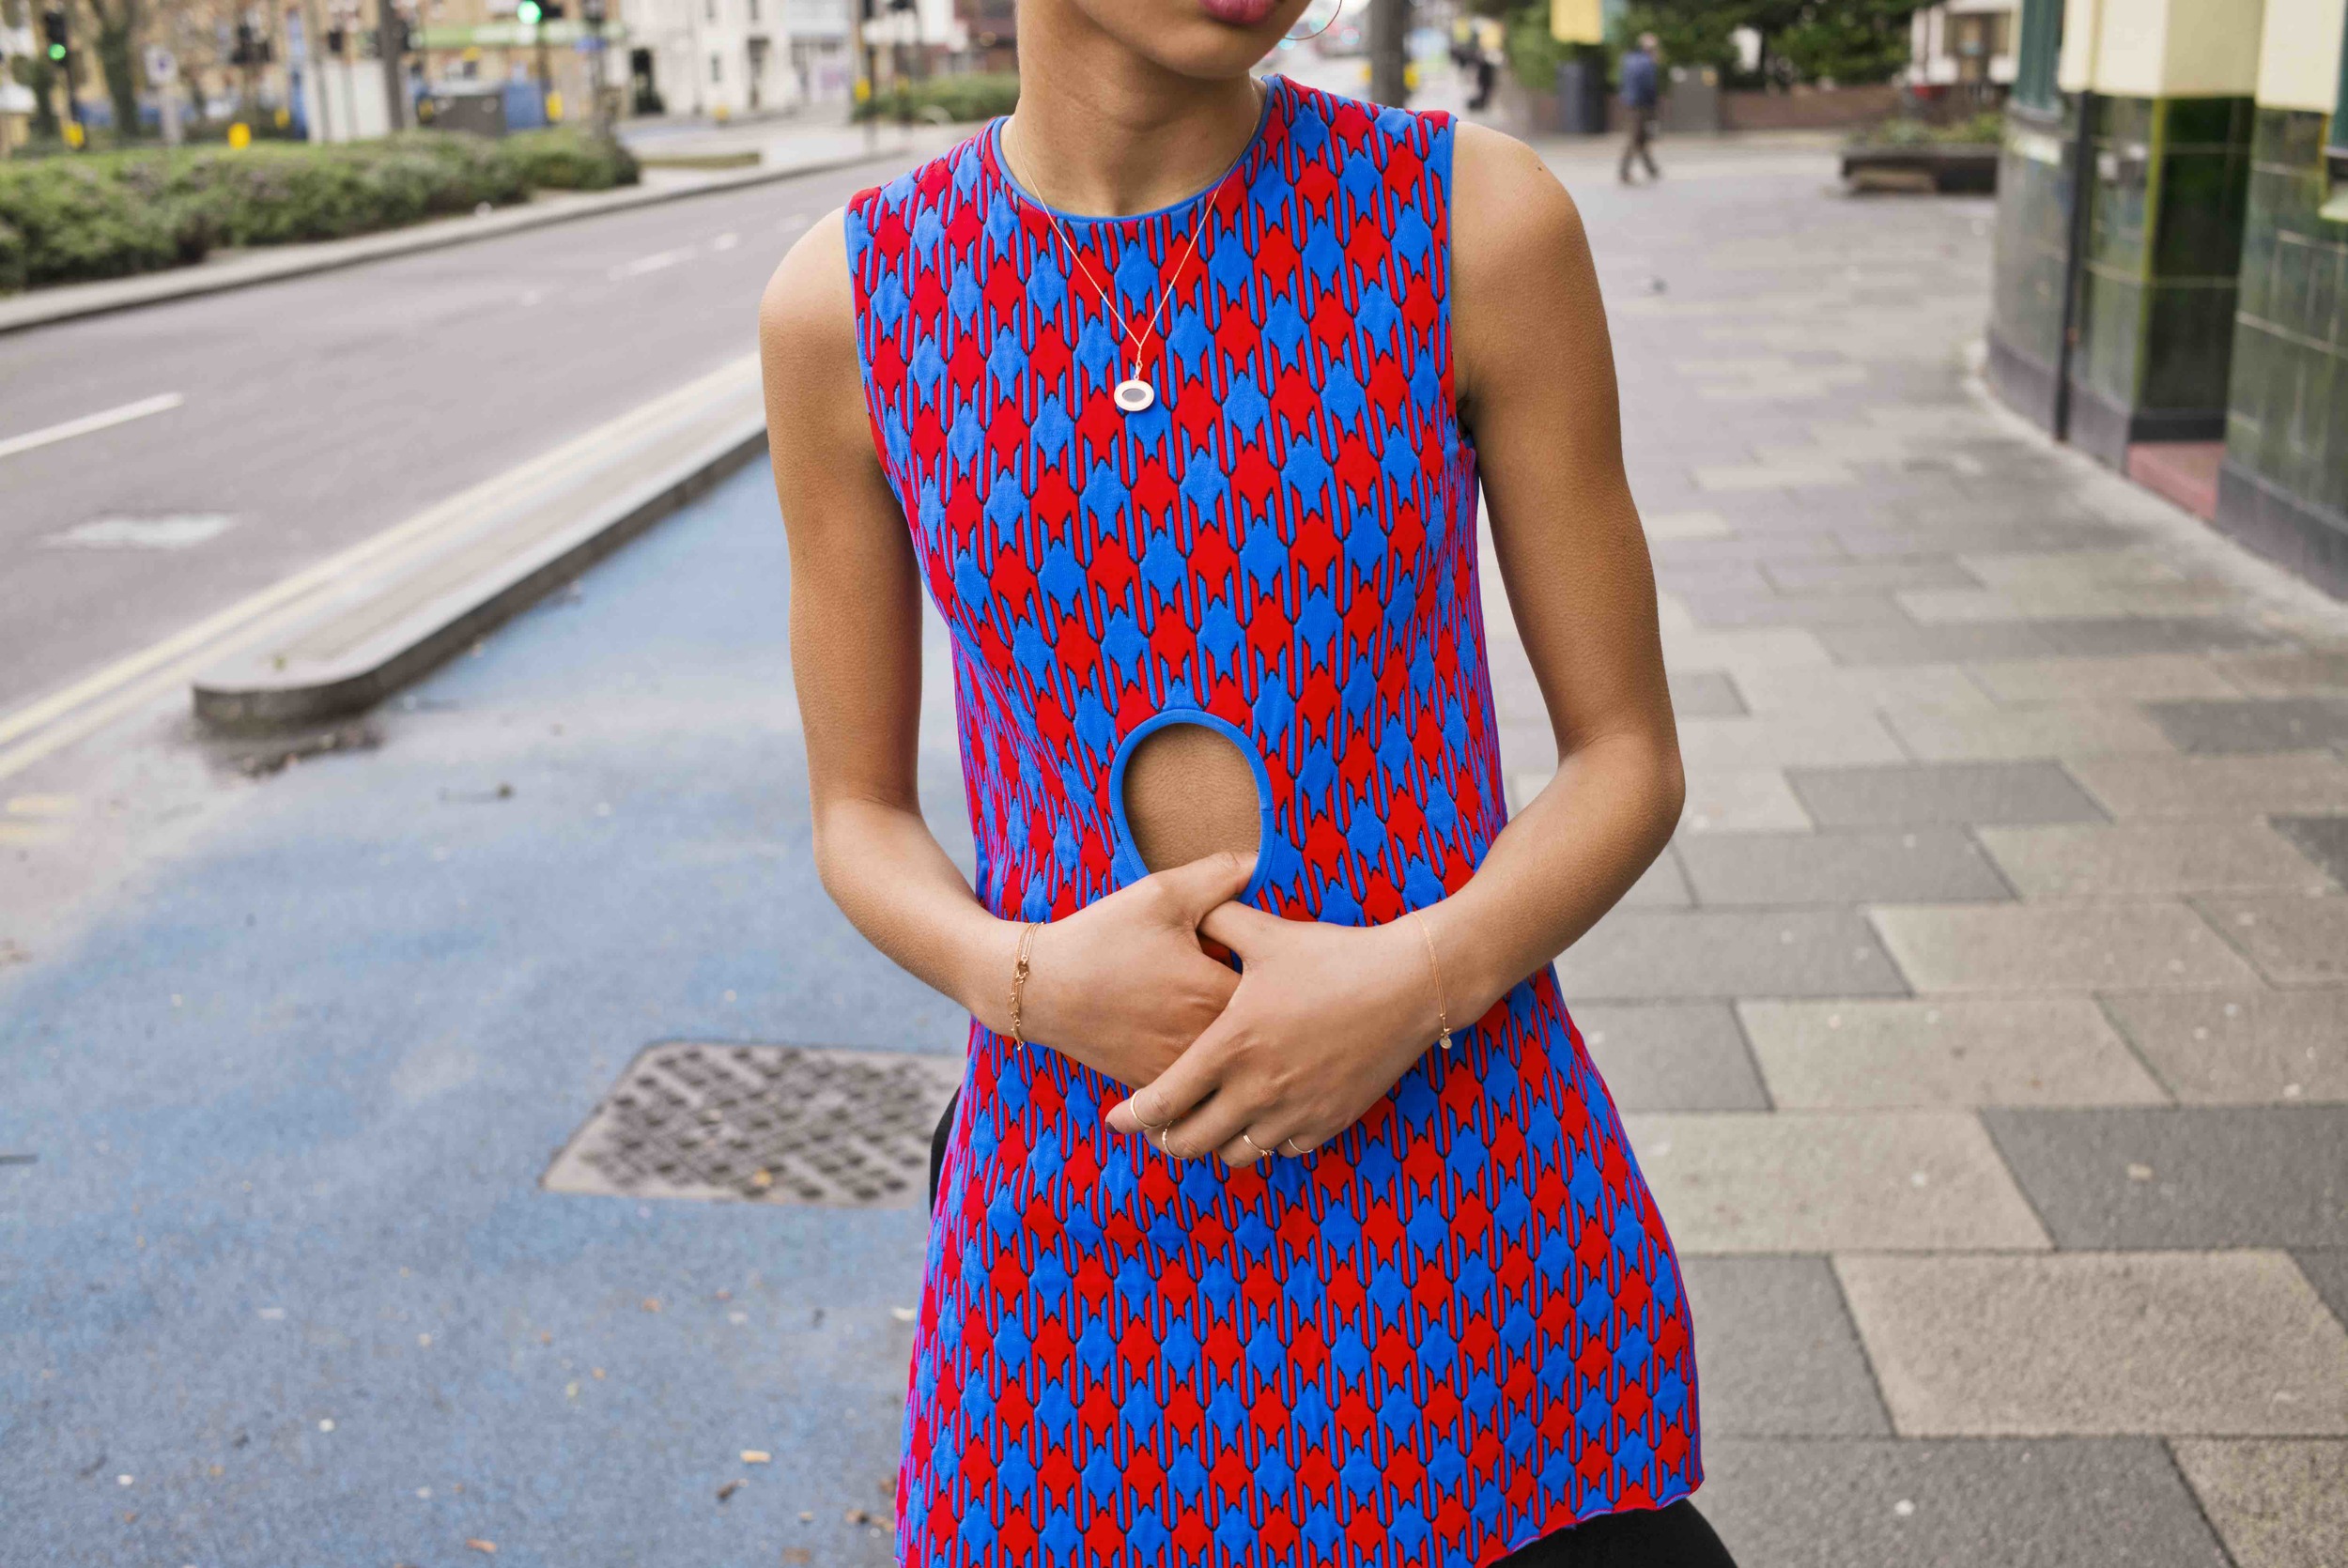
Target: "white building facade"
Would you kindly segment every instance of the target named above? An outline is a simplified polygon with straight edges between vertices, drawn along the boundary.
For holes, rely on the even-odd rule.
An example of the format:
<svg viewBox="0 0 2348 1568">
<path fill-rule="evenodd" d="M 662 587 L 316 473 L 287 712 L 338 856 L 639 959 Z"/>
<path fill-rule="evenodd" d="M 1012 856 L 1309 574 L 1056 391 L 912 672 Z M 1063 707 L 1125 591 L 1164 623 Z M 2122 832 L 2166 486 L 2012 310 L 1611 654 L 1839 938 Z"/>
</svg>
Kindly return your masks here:
<svg viewBox="0 0 2348 1568">
<path fill-rule="evenodd" d="M 2018 0 L 1948 0 L 1916 11 L 1911 18 L 1912 50 L 1908 79 L 1912 85 L 1932 86 L 1986 85 L 2008 86 L 2014 82 L 2016 63 Z"/>
</svg>

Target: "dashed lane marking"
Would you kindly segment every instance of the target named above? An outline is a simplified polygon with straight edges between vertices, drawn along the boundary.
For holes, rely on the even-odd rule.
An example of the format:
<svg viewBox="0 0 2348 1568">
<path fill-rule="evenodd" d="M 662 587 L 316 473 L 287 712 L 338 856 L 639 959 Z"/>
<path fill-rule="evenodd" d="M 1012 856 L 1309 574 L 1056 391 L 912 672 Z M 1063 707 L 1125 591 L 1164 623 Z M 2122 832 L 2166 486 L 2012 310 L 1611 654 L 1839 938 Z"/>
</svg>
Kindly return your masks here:
<svg viewBox="0 0 2348 1568">
<path fill-rule="evenodd" d="M 183 394 L 171 392 L 11 438 L 0 438 L 0 459 L 179 407 L 184 401 Z"/>
</svg>

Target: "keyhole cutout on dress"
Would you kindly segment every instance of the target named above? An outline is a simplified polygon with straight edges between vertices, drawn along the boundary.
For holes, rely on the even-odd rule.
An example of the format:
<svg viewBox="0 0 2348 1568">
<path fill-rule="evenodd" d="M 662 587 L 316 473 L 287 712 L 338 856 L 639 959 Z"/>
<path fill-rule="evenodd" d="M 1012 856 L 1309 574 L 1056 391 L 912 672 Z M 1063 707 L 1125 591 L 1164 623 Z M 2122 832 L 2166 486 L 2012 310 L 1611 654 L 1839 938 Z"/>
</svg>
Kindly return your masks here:
<svg viewBox="0 0 2348 1568">
<path fill-rule="evenodd" d="M 1244 751 L 1225 734 L 1200 724 L 1175 721 L 1140 737 L 1125 763 L 1123 806 L 1133 846 L 1147 870 L 1154 872 L 1225 850 L 1252 853 L 1259 845 L 1261 816 L 1257 777 Z"/>
</svg>

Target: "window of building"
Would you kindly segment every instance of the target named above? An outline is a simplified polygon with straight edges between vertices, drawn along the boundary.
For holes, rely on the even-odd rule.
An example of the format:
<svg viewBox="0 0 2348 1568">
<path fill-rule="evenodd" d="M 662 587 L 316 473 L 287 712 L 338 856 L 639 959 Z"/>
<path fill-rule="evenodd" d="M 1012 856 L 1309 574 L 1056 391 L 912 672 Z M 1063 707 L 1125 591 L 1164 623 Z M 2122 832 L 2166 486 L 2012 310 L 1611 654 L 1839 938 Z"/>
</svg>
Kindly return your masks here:
<svg viewBox="0 0 2348 1568">
<path fill-rule="evenodd" d="M 760 19 L 759 0 L 747 0 L 747 18 L 749 23 L 756 23 Z"/>
<path fill-rule="evenodd" d="M 721 85 L 723 80 L 722 66 L 722 57 L 714 54 L 710 57 L 710 80 L 712 85 Z"/>
<path fill-rule="evenodd" d="M 705 20 L 714 23 L 718 19 L 718 8 L 717 0 L 704 0 Z"/>
<path fill-rule="evenodd" d="M 2061 45 L 2064 6 L 2063 0 L 2022 0 L 2020 10 L 2018 55 L 2012 101 L 2025 108 L 2050 112 L 2060 107 L 2057 69 Z"/>
</svg>

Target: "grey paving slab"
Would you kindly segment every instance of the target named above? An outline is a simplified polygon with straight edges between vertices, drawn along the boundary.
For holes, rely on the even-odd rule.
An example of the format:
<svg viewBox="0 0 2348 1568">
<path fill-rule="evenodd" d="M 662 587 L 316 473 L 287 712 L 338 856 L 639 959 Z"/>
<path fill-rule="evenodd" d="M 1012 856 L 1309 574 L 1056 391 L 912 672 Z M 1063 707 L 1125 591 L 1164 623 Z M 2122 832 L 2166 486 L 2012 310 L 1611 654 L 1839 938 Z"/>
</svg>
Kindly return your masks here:
<svg viewBox="0 0 2348 1568">
<path fill-rule="evenodd" d="M 2254 983 L 2256 974 L 2193 910 L 2179 902 L 2115 901 L 2050 904 L 1892 906 L 1871 910 L 1870 917 L 1909 984 L 1920 993 L 2086 992 L 2099 990 L 2165 990 L 2241 987 Z"/>
<path fill-rule="evenodd" d="M 2190 754 L 2254 754 L 2299 751 L 2348 744 L 2348 699 L 2323 696 L 2253 699 L 2187 699 L 2148 702 L 2144 712 L 2169 734 L 2178 749 Z"/>
<path fill-rule="evenodd" d="M 1781 1108 L 1850 1110 L 2001 1105 L 2165 1104 L 2167 1096 L 2091 999 L 2031 998 L 1744 1002 L 1737 1008 L 1771 1099 Z"/>
<path fill-rule="evenodd" d="M 2251 696 L 2328 695 L 2348 692 L 2348 652 L 2293 649 L 2280 651 L 2220 654 L 2212 662 L 2231 682 Z"/>
<path fill-rule="evenodd" d="M 2348 989 L 2107 994 L 2102 1006 L 2168 1088 L 2182 1101 L 2203 1103 L 2348 1102 Z"/>
<path fill-rule="evenodd" d="M 2049 761 L 1918 763 L 1861 767 L 1787 769 L 1787 782 L 1808 816 L 1823 827 L 1858 827 L 1942 823 L 2028 823 L 2103 821 L 2105 814 L 2061 766 Z"/>
<path fill-rule="evenodd" d="M 2073 1249 L 2211 1249 L 2248 1246 L 2348 1248 L 2348 1106 L 2215 1107 L 1994 1109 L 1983 1112 L 1983 1121 L 2060 1248 Z"/>
<path fill-rule="evenodd" d="M 2194 899 L 2194 905 L 2272 980 L 2283 984 L 2348 983 L 2348 897 L 2285 895 L 2215 895 Z"/>
<path fill-rule="evenodd" d="M 1757 1256 L 1753 1257 L 1691 1257 L 1682 1264 L 1697 1345 L 1702 1425 L 1706 1439 L 1731 1437 L 1889 1436 L 1892 1428 L 1831 1269 L 1824 1256 Z"/>
<path fill-rule="evenodd" d="M 1734 675 L 1747 669 L 1792 666 L 1827 666 L 1831 659 L 1814 632 L 1804 628 L 1777 627 L 1699 630 L 1688 625 L 1676 625 L 1667 621 L 1661 625 L 1661 638 L 1667 669 L 1724 669 Z"/>
<path fill-rule="evenodd" d="M 1979 841 L 2014 886 L 2025 899 L 2151 897 L 2232 891 L 2288 891 L 2304 895 L 2334 889 L 2328 877 L 2277 832 L 2256 822 L 2170 822 L 1982 827 Z"/>
<path fill-rule="evenodd" d="M 1618 1107 L 1625 1112 L 1767 1110 L 1769 1103 L 1734 1014 L 1724 1002 L 1686 1004 L 1615 1004 L 1570 1005 L 1570 1012 Z"/>
<path fill-rule="evenodd" d="M 1730 1438 L 1704 1443 L 1707 1478 L 1697 1503 L 1743 1568 L 2251 1568 L 2229 1563 L 2162 1442 L 2148 1437 L 1901 1440 Z"/>
<path fill-rule="evenodd" d="M 2348 1441 L 2321 1439 L 2189 1439 L 2172 1444 L 2176 1460 L 2237 1568 L 2336 1568 L 2348 1561 Z"/>
<path fill-rule="evenodd" d="M 1691 834 L 1807 830 L 1813 822 L 1794 794 L 1783 771 L 1775 768 L 1689 768 L 1680 831 Z"/>
<path fill-rule="evenodd" d="M 1682 718 L 1738 716 L 1749 712 L 1736 684 L 1724 672 L 1708 670 L 1675 670 L 1668 676 L 1674 714 Z"/>
<path fill-rule="evenodd" d="M 1908 1436 L 2335 1436 L 2348 1433 L 2348 1336 L 2292 1262 L 2279 1251 L 2018 1255 L 1846 1255 L 1834 1264 L 1897 1431 Z"/>
<path fill-rule="evenodd" d="M 2078 781 L 2114 817 L 2220 817 L 2348 813 L 2348 763 L 2322 752 L 2265 757 L 2119 757 L 2081 759 L 2068 765 Z"/>
<path fill-rule="evenodd" d="M 1888 710 L 1885 720 L 1912 755 L 1929 761 L 1948 761 L 2051 759 L 2102 755 L 2168 754 L 2175 751 L 2165 732 L 2136 711 L 2122 705 L 2071 702 L 1941 709 L 1931 707 Z"/>
<path fill-rule="evenodd" d="M 1676 1246 L 1686 1254 L 1872 1251 L 2031 1250 L 2048 1245 L 2045 1232 L 1972 1114 L 1946 1111 L 1886 1111 L 1862 1114 L 1781 1111 L 1768 1114 L 1644 1114 L 1625 1117 L 1640 1161 Z"/>
<path fill-rule="evenodd" d="M 1944 901 L 2011 899 L 2012 890 L 1966 832 L 1952 827 L 1922 825 L 1916 827 L 1817 833 L 1692 836 L 1679 842 L 1679 852 L 1698 902 L 1709 905 L 1777 906 L 1805 904 Z"/>
<path fill-rule="evenodd" d="M 1781 666 L 1742 669 L 1734 679 L 1753 711 L 1761 713 L 1796 712 L 1817 709 L 1839 711 L 1927 707 L 1938 709 L 1988 708 L 1993 699 L 1969 677 L 1963 667 L 1952 664 L 1890 667 Z"/>
<path fill-rule="evenodd" d="M 2348 816 L 2320 816 L 2295 817 L 2282 816 L 2270 819 L 2270 826 L 2325 871 L 2336 884 L 2348 889 Z"/>
<path fill-rule="evenodd" d="M 1843 626 L 1819 628 L 1815 634 L 1838 662 L 1870 664 L 2015 659 L 2072 654 L 2105 657 L 2141 653 L 2188 653 L 2256 647 L 2277 641 L 2275 636 L 2259 628 L 2214 616 L 2114 616 L 1947 623 L 1910 626 Z"/>
<path fill-rule="evenodd" d="M 1772 768 L 1791 765 L 1830 766 L 1900 762 L 1907 754 L 1872 714 L 1861 712 L 1805 712 L 1728 718 L 1693 718 L 1678 725 L 1678 741 L 1684 763 L 1691 769 Z"/>
<path fill-rule="evenodd" d="M 1909 614 L 1887 593 L 1836 592 L 1778 593 L 1764 587 L 1760 592 L 1681 592 L 1694 623 L 1707 626 L 1799 625 L 1802 626 L 1908 624 Z"/>
<path fill-rule="evenodd" d="M 1978 587 L 1978 580 L 1952 558 L 1919 556 L 1861 561 L 1820 560 L 1772 562 L 1761 569 L 1777 588 L 1789 593 L 1878 592 L 1910 589 Z"/>
<path fill-rule="evenodd" d="M 2348 1250 L 2295 1250 L 2292 1255 L 2300 1271 L 2336 1318 L 2348 1326 Z"/>
<path fill-rule="evenodd" d="M 2239 688 L 2226 677 L 2217 660 L 2205 656 L 2155 654 L 2115 658 L 2047 658 L 1985 662 L 1970 667 L 1974 679 L 2000 700 L 2018 702 L 2078 700 L 2128 701 L 2202 698 L 2227 699 L 2240 695 Z"/>
<path fill-rule="evenodd" d="M 1617 909 L 1556 961 L 1565 995 L 1597 1000 L 1697 999 L 1708 997 L 1905 994 L 1908 988 L 1863 920 L 1848 911 L 1794 910 L 1766 912 Z"/>
<path fill-rule="evenodd" d="M 1694 539 L 1657 541 L 1650 546 L 1650 555 L 1659 570 L 1686 566 L 1702 569 L 1726 562 L 1771 563 L 1789 561 L 1840 558 L 1844 550 L 1833 532 L 1820 530 Z"/>
</svg>

